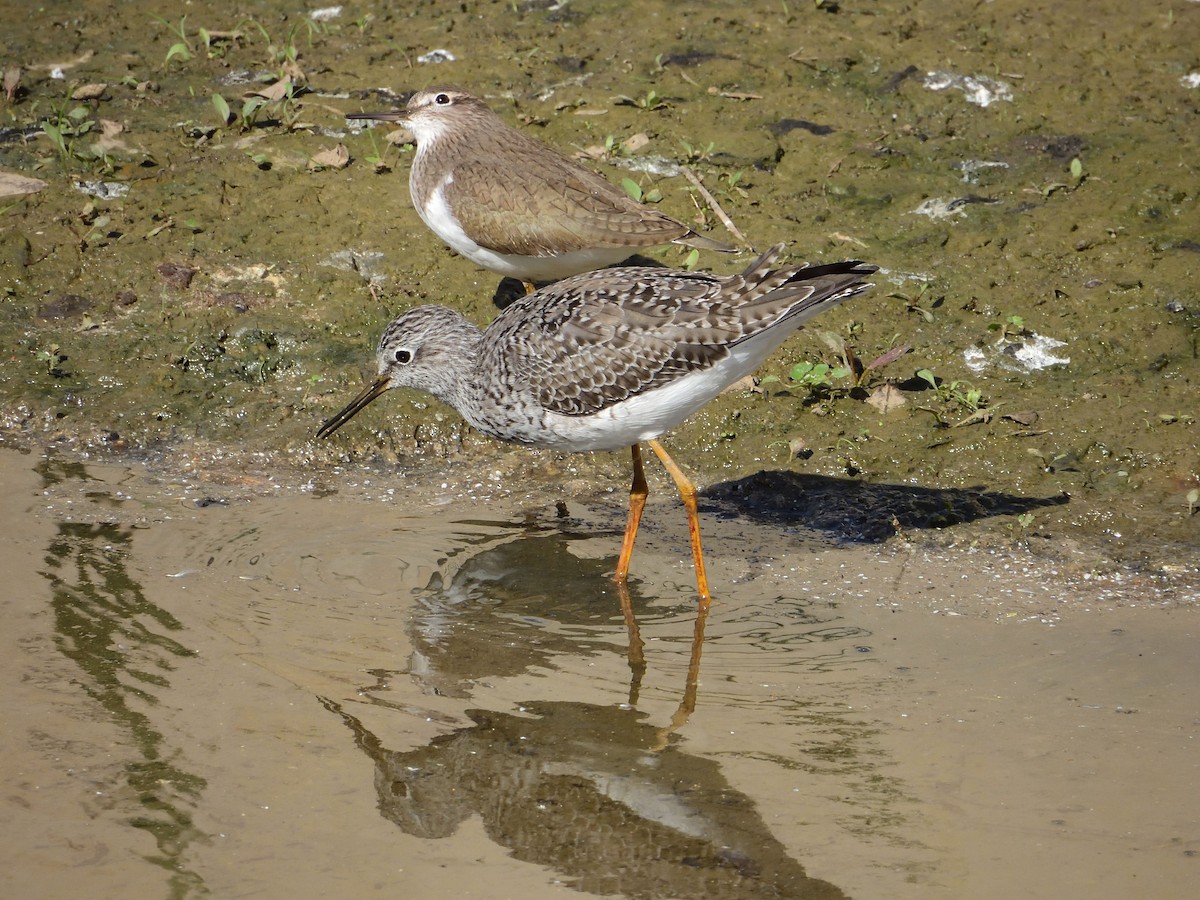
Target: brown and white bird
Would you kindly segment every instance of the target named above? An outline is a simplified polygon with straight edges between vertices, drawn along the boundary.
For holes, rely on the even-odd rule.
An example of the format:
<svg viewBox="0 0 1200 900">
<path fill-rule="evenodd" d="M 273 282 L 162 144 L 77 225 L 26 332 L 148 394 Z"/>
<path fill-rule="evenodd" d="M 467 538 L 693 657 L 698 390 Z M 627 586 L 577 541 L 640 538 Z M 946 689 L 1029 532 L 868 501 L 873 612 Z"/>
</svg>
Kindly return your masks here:
<svg viewBox="0 0 1200 900">
<path fill-rule="evenodd" d="M 418 146 L 408 179 L 412 201 L 421 219 L 454 250 L 486 269 L 530 283 L 553 281 L 620 262 L 638 250 L 668 243 L 731 253 L 735 248 L 697 233 L 693 228 L 629 197 L 624 191 L 545 144 L 508 125 L 480 99 L 463 91 L 444 86 L 415 92 L 403 110 L 348 115 L 347 119 L 391 121 L 409 128 Z"/>
<path fill-rule="evenodd" d="M 774 246 L 740 274 L 725 276 L 650 267 L 622 267 L 597 270 L 556 282 L 512 303 L 484 330 L 444 306 L 420 306 L 401 314 L 385 328 L 377 350 L 377 379 L 319 428 L 318 437 L 331 435 L 376 398 L 394 387 L 410 387 L 425 391 L 455 408 L 471 426 L 495 439 L 569 451 L 611 450 L 631 446 L 634 471 L 628 522 L 615 577 L 624 583 L 647 492 L 639 443 L 648 442 L 675 481 L 686 508 L 699 593 L 704 603 L 710 596 L 702 557 L 694 487 L 656 439 L 755 368 L 805 321 L 866 290 L 875 267 L 852 261 L 823 265 L 770 267 L 784 247 Z"/>
</svg>

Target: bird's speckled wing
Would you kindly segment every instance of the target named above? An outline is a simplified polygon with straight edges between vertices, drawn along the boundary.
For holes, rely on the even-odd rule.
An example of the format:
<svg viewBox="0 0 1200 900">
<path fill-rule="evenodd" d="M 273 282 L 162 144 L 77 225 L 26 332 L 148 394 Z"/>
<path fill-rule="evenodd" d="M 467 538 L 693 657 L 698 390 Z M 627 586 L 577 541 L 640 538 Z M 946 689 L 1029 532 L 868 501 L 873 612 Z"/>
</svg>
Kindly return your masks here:
<svg viewBox="0 0 1200 900">
<path fill-rule="evenodd" d="M 768 268 L 782 248 L 780 244 L 755 261 L 742 274 L 724 277 L 651 268 L 603 269 L 562 280 L 512 304 L 488 328 L 483 369 L 503 373 L 503 378 L 528 389 L 539 404 L 548 411 L 571 416 L 588 415 L 722 361 L 738 343 L 787 319 L 793 329 L 816 313 L 866 288 L 861 279 L 875 270 L 852 260 L 827 266 Z"/>
<path fill-rule="evenodd" d="M 602 270 L 557 283 L 511 305 L 492 325 L 497 340 L 488 342 L 487 351 L 495 356 L 488 362 L 529 388 L 545 410 L 566 415 L 586 415 L 666 383 L 686 373 L 708 367 L 728 354 L 727 347 L 744 333 L 736 312 L 719 297 L 721 281 L 709 275 L 627 268 Z"/>
</svg>

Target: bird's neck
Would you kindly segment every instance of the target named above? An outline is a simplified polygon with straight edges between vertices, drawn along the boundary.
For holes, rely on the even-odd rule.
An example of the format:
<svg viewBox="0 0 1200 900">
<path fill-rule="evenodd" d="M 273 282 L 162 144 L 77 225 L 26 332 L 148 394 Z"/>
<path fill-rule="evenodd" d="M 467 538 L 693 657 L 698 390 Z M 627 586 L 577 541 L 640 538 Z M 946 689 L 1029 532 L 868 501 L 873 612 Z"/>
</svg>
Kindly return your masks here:
<svg viewBox="0 0 1200 900">
<path fill-rule="evenodd" d="M 474 324 L 464 318 L 456 317 L 444 324 L 441 336 L 453 349 L 446 355 L 447 363 L 430 383 L 419 385 L 443 402 L 453 407 L 473 425 L 472 412 L 475 408 L 480 389 L 480 379 L 478 375 L 478 365 L 483 332 Z"/>
</svg>

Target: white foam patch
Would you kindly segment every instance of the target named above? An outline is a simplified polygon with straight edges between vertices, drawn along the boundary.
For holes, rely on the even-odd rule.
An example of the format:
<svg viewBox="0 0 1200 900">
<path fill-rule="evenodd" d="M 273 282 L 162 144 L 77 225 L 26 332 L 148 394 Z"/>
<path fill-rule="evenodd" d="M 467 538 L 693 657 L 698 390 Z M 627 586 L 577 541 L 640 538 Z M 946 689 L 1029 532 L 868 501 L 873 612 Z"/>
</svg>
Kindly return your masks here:
<svg viewBox="0 0 1200 900">
<path fill-rule="evenodd" d="M 964 362 L 974 372 L 980 372 L 990 366 L 1023 373 L 1030 373 L 1058 365 L 1069 365 L 1070 357 L 1056 354 L 1056 349 L 1067 346 L 1065 342 L 1032 332 L 1017 338 L 1003 336 L 990 348 L 970 347 L 964 351 Z"/>
<path fill-rule="evenodd" d="M 955 89 L 962 91 L 967 101 L 975 105 L 985 108 L 996 102 L 1011 102 L 1013 98 L 1011 86 L 1005 82 L 983 76 L 960 75 L 948 72 L 929 72 L 921 82 L 929 89 L 936 91 Z"/>
</svg>

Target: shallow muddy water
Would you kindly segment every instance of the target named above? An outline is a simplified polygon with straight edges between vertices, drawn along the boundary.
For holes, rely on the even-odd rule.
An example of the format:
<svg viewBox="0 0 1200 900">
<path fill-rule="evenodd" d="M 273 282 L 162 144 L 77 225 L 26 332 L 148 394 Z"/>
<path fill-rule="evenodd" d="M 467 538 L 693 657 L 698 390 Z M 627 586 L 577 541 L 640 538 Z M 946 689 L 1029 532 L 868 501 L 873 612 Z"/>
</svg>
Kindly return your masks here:
<svg viewBox="0 0 1200 900">
<path fill-rule="evenodd" d="M 0 439 L 5 795 L 0 825 L 0 896 L 354 896 L 1191 897 L 1198 876 L 1196 631 L 1200 549 L 1200 128 L 1200 3 L 847 2 L 409 2 L 350 7 L 319 23 L 283 0 L 186 7 L 186 18 L 151 2 L 0 2 Z M 448 252 L 416 219 L 405 187 L 412 147 L 348 125 L 344 114 L 392 106 L 410 90 L 449 81 L 483 96 L 509 122 L 660 198 L 661 209 L 724 241 L 735 238 L 677 167 L 688 165 L 752 245 L 732 259 L 701 257 L 699 265 L 732 272 L 777 240 L 797 259 L 862 258 L 881 267 L 877 288 L 816 321 L 763 365 L 759 386 L 723 395 L 667 439 L 702 487 L 703 526 L 717 603 L 698 623 L 683 514 L 660 471 L 635 558 L 627 613 L 610 577 L 624 519 L 627 455 L 558 456 L 492 444 L 427 399 L 395 392 L 323 443 L 314 430 L 356 392 L 383 323 L 418 302 L 448 303 L 482 323 L 494 316 L 497 279 Z M 802 373 L 877 359 L 904 344 L 912 351 L 853 379 Z M 258 105 L 253 91 L 288 82 L 294 92 Z M 886 410 L 865 401 L 886 388 Z"/>
<path fill-rule="evenodd" d="M 1 615 L 6 703 L 3 896 L 431 896 L 838 897 L 1191 896 L 1200 841 L 1194 789 L 1197 775 L 1196 582 L 1072 576 L 1027 553 L 908 543 L 840 543 L 735 515 L 704 517 L 716 600 L 698 638 L 686 532 L 677 502 L 652 500 L 635 557 L 628 618 L 610 579 L 623 515 L 617 497 L 610 506 L 416 505 L 382 478 L 329 494 L 279 483 L 210 483 L 139 466 L 82 463 L 3 451 L 6 595 Z"/>
</svg>

